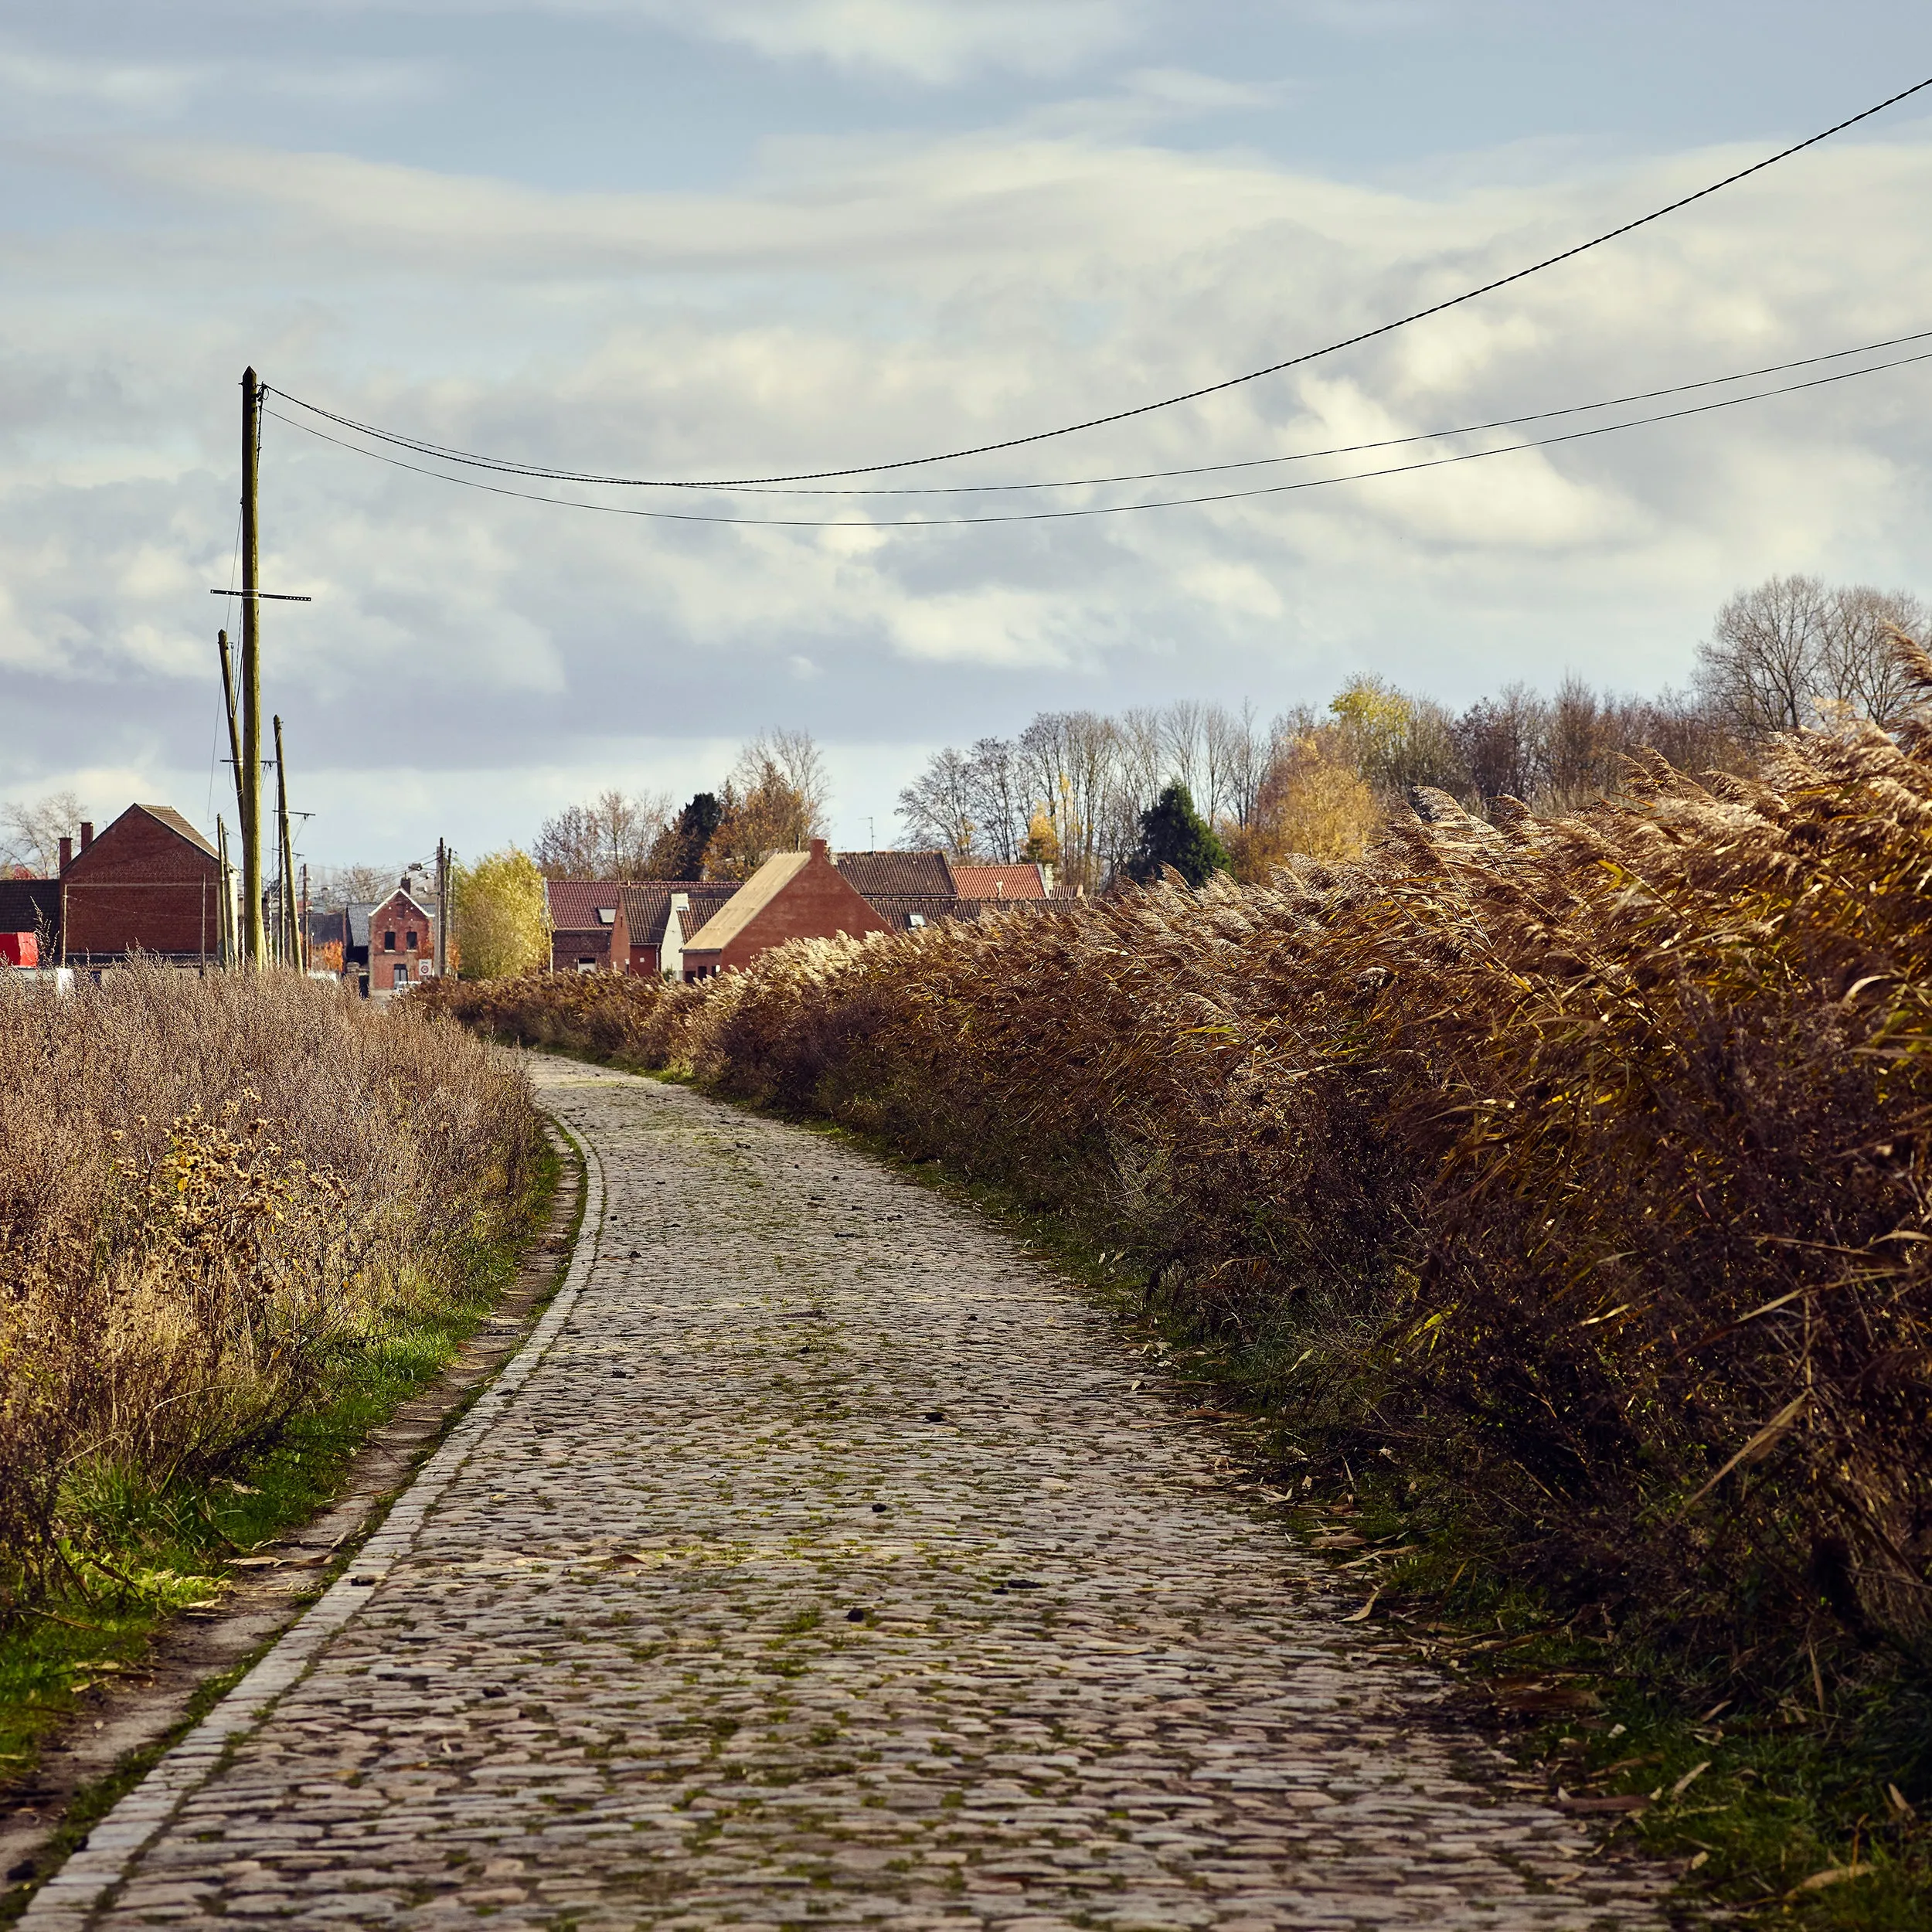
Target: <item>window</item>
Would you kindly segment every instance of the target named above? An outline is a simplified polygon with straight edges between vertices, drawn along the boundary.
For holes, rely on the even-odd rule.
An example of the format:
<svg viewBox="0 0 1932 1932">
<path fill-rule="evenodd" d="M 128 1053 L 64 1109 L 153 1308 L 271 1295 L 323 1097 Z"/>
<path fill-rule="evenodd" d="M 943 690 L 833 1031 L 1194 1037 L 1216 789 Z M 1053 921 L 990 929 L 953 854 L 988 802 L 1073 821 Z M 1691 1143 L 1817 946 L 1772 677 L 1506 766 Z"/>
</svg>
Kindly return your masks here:
<svg viewBox="0 0 1932 1932">
<path fill-rule="evenodd" d="M 396 941 L 397 937 L 393 929 L 384 932 L 383 950 L 386 953 L 393 953 L 396 950 Z"/>
<path fill-rule="evenodd" d="M 408 963 L 399 961 L 393 968 L 393 985 L 396 988 L 406 987 L 410 982 Z"/>
<path fill-rule="evenodd" d="M 406 949 L 412 952 L 418 950 L 418 933 L 413 930 L 408 930 L 405 934 Z"/>
<path fill-rule="evenodd" d="M 597 909 L 596 917 L 599 923 L 606 926 L 614 925 L 616 909 L 613 907 L 600 907 Z"/>
</svg>

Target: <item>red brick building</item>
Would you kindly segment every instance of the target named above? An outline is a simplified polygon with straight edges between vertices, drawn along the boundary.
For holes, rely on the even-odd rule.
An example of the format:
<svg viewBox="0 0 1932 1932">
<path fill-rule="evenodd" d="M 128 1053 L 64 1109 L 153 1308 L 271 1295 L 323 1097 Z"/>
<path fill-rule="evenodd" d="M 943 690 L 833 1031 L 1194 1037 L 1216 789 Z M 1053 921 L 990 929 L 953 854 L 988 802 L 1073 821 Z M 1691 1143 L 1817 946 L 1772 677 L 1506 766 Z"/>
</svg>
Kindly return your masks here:
<svg viewBox="0 0 1932 1932">
<path fill-rule="evenodd" d="M 369 917 L 369 989 L 371 993 L 390 992 L 437 975 L 435 915 L 400 886 L 388 899 L 372 907 Z"/>
<path fill-rule="evenodd" d="M 697 931 L 683 948 L 683 976 L 688 981 L 744 965 L 768 948 L 801 937 L 859 937 L 893 930 L 892 921 L 879 913 L 832 862 L 825 840 L 813 839 L 808 852 L 778 854 L 767 860 Z"/>
<path fill-rule="evenodd" d="M 551 967 L 555 971 L 624 971 L 629 957 L 628 935 L 622 928 L 621 884 L 614 881 L 553 879 L 546 881 L 546 911 L 551 930 Z"/>
<path fill-rule="evenodd" d="M 182 961 L 213 962 L 218 955 L 219 896 L 223 889 L 218 855 L 201 834 L 172 807 L 136 804 L 95 837 L 90 822 L 81 825 L 80 850 L 70 855 L 64 839 L 59 879 L 60 938 L 64 958 L 82 964 L 107 964 L 137 950 Z"/>
<path fill-rule="evenodd" d="M 621 888 L 619 917 L 628 941 L 628 961 L 621 969 L 638 976 L 682 978 L 683 943 L 735 895 L 739 887 L 732 882 L 648 881 Z"/>
</svg>

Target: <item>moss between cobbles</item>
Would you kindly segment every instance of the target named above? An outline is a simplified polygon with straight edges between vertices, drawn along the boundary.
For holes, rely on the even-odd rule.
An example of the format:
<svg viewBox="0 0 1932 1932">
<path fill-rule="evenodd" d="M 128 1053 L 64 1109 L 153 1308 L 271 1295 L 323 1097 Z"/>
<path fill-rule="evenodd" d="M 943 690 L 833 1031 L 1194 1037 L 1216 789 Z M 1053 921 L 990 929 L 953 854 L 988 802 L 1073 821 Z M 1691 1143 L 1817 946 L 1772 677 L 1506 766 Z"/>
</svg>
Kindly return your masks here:
<svg viewBox="0 0 1932 1932">
<path fill-rule="evenodd" d="M 1483 1525 L 1446 1512 L 1396 1464 L 1382 1461 L 1359 1471 L 1277 1403 L 1285 1367 L 1264 1345 L 1232 1345 L 1177 1298 L 1158 1292 L 1142 1258 L 1062 1215 L 1039 1210 L 1012 1192 L 841 1125 L 730 1102 L 859 1149 L 917 1182 L 992 1217 L 1112 1312 L 1170 1383 L 1210 1391 L 1230 1420 L 1219 1424 L 1252 1476 L 1273 1489 L 1273 1514 L 1304 1541 L 1344 1530 L 1362 1541 L 1328 1554 L 1339 1566 L 1379 1546 L 1408 1550 L 1364 1583 L 1365 1628 L 1454 1675 L 1465 1688 L 1462 1713 L 1485 1730 L 1532 1783 L 1573 1804 L 1605 1838 L 1665 1863 L 1678 1877 L 1682 1906 L 1747 1926 L 1800 1926 L 1823 1932 L 1920 1932 L 1932 1920 L 1932 1828 L 1917 1814 L 1932 1808 L 1932 1672 L 1907 1674 L 1825 1709 L 1753 1704 L 1730 1680 L 1717 1690 L 1681 1657 L 1665 1657 L 1553 1613 L 1537 1594 L 1505 1577 Z M 670 1085 L 692 1083 L 647 1067 L 624 1067 Z M 1642 1800 L 1641 1808 L 1614 1811 L 1603 1799 Z"/>
<path fill-rule="evenodd" d="M 462 1266 L 463 1292 L 434 1304 L 400 1305 L 331 1361 L 323 1401 L 287 1423 L 277 1442 L 226 1478 L 144 1492 L 124 1479 L 88 1498 L 96 1550 L 134 1587 L 104 1573 L 52 1597 L 0 1638 L 0 1794 L 31 1780 L 43 1743 L 81 1711 L 87 1695 L 107 1677 L 139 1672 L 170 1617 L 185 1605 L 216 1598 L 233 1573 L 231 1560 L 298 1527 L 331 1502 L 364 1441 L 447 1368 L 517 1275 L 526 1246 L 548 1211 L 563 1171 L 560 1158 L 546 1145 L 527 1199 L 500 1238 L 474 1242 Z M 199 1687 L 184 1717 L 160 1738 L 130 1753 L 72 1799 L 31 1877 L 0 1894 L 0 1927 L 15 1923 L 39 1886 L 107 1812 L 277 1640 L 272 1638 L 247 1658 Z M 488 1384 L 485 1376 L 450 1410 L 441 1426 L 447 1430 Z M 338 1568 L 379 1525 L 386 1508 L 373 1512 L 356 1543 L 343 1547 Z M 324 1573 L 313 1590 L 290 1600 L 291 1611 L 318 1596 L 333 1573 Z M 562 1253 L 573 1247 L 586 1197 L 580 1184 L 576 1216 Z"/>
</svg>

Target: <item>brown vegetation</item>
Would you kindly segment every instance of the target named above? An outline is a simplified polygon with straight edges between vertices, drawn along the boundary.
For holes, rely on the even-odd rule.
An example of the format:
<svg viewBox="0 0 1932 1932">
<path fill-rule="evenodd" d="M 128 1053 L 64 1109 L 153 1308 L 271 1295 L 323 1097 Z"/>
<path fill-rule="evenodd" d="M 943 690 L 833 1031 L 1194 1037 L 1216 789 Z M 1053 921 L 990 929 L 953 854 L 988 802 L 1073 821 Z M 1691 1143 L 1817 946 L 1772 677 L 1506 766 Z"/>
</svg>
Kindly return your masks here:
<svg viewBox="0 0 1932 1932">
<path fill-rule="evenodd" d="M 68 999 L 0 977 L 0 1101 L 9 1128 L 0 1148 L 0 1623 L 63 1569 L 84 1578 L 94 1563 L 79 1498 L 104 1477 L 160 1489 L 179 1476 L 206 1478 L 263 1444 L 318 1393 L 329 1355 L 399 1298 L 437 1295 L 456 1285 L 474 1243 L 502 1233 L 527 1194 L 539 1144 L 534 1107 L 519 1070 L 410 1002 L 377 1009 L 290 976 L 206 978 L 137 967 Z"/>
<path fill-rule="evenodd" d="M 1390 1451 L 1423 1498 L 1490 1529 L 1502 1560 L 1590 1613 L 1787 1685 L 1932 1642 L 1932 1226 L 1927 1226 L 1932 1042 L 1932 744 L 1848 723 L 1779 740 L 1762 778 L 1692 781 L 1651 756 L 1622 799 L 1544 820 L 1505 800 L 1486 825 L 1437 793 L 1355 865 L 1297 864 L 1265 886 L 1125 890 L 1049 917 L 999 915 L 861 944 L 800 942 L 706 986 L 525 981 L 457 1010 L 498 1031 L 683 1070 L 726 1093 L 844 1121 L 1014 1189 L 1141 1257 L 1152 1287 L 1272 1365 L 1271 1401 L 1311 1464 Z"/>
</svg>

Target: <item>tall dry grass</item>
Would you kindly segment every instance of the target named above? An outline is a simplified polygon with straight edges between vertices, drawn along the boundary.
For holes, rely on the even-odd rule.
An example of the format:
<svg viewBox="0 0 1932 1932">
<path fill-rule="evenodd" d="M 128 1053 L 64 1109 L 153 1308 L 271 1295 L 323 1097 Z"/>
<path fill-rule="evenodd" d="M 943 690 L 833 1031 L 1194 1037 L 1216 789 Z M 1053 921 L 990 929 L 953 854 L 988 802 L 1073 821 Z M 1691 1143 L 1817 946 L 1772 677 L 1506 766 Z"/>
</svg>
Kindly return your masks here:
<svg viewBox="0 0 1932 1932">
<path fill-rule="evenodd" d="M 264 1443 L 322 1389 L 329 1353 L 398 1297 L 441 1295 L 455 1287 L 475 1242 L 503 1231 L 527 1195 L 539 1145 L 535 1107 L 520 1070 L 471 1037 L 403 1002 L 376 1009 L 288 976 L 200 978 L 134 968 L 67 999 L 0 976 L 0 1617 L 87 1553 L 73 1511 L 78 1483 L 109 1470 L 158 1489 L 182 1475 L 208 1475 Z"/>
<path fill-rule="evenodd" d="M 1647 759 L 1628 798 L 1549 820 L 1506 803 L 1492 827 L 1437 795 L 1355 865 L 1286 869 L 1267 888 L 1155 886 L 1033 917 L 1019 912 L 857 944 L 801 942 L 765 955 L 751 971 L 687 988 L 534 980 L 492 989 L 472 1017 L 499 1031 L 680 1070 L 724 1092 L 842 1121 L 1003 1183 L 1137 1250 L 1159 1292 L 1271 1364 L 1271 1400 L 1311 1458 L 1391 1453 L 1427 1495 L 1491 1528 L 1500 1556 L 1571 1603 L 1783 1681 L 1887 1649 L 1924 1659 L 1932 1638 L 1932 737 L 1853 724 L 1782 740 L 1760 779 L 1696 781 Z"/>
</svg>

